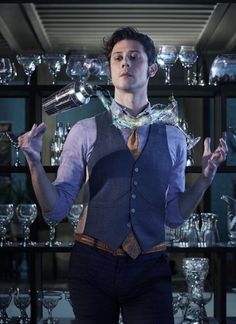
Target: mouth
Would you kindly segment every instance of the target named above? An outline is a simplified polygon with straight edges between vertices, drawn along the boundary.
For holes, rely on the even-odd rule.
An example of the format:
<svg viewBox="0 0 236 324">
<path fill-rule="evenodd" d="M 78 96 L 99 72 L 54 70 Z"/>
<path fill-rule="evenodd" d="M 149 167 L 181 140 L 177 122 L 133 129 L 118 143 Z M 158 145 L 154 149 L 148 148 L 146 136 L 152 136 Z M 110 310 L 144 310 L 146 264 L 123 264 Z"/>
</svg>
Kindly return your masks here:
<svg viewBox="0 0 236 324">
<path fill-rule="evenodd" d="M 124 72 L 120 74 L 120 77 L 124 77 L 124 78 L 128 77 L 132 77 L 132 75 L 126 72 Z"/>
</svg>

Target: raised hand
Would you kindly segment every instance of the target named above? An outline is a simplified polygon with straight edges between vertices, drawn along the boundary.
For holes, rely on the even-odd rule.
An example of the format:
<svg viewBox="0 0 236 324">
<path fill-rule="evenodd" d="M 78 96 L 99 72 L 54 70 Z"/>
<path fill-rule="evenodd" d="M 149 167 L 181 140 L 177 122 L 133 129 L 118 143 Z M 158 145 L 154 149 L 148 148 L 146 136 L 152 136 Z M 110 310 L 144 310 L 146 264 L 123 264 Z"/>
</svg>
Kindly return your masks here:
<svg viewBox="0 0 236 324">
<path fill-rule="evenodd" d="M 46 123 L 42 123 L 38 125 L 34 124 L 31 130 L 22 135 L 18 137 L 18 143 L 20 148 L 23 152 L 28 162 L 39 162 L 40 160 L 40 156 L 42 148 L 42 141 L 43 135 L 45 132 L 47 128 L 45 124 Z"/>
<path fill-rule="evenodd" d="M 220 138 L 218 147 L 212 152 L 210 147 L 211 143 L 211 140 L 208 136 L 204 141 L 204 150 L 202 160 L 202 173 L 206 179 L 207 177 L 210 182 L 212 181 L 214 177 L 218 167 L 222 162 L 226 160 L 228 149 L 226 142 L 226 135 L 224 132 L 222 138 Z"/>
</svg>

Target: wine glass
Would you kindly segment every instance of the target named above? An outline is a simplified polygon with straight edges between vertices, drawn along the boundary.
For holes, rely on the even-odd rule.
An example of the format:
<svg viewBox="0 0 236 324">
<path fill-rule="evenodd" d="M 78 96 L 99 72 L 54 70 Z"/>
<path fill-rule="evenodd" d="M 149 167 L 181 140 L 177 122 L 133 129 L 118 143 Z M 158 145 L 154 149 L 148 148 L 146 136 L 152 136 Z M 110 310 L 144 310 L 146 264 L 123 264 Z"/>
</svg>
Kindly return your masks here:
<svg viewBox="0 0 236 324">
<path fill-rule="evenodd" d="M 86 66 L 84 66 L 84 63 L 86 59 L 86 55 L 78 55 L 74 54 L 69 56 L 66 68 L 66 73 L 71 80 L 79 80 L 83 82 L 88 79 L 89 76 L 89 72 Z"/>
<path fill-rule="evenodd" d="M 187 68 L 187 85 L 191 85 L 190 69 L 196 61 L 198 57 L 197 52 L 194 46 L 181 46 L 180 49 L 178 56 L 179 59 L 182 65 L 186 70 Z"/>
<path fill-rule="evenodd" d="M 27 85 L 30 85 L 30 82 L 32 74 L 35 70 L 38 64 L 39 65 L 41 62 L 41 56 L 37 54 L 25 55 L 21 54 L 17 54 L 16 57 L 17 60 L 20 65 L 22 65 L 22 66 L 27 77 Z"/>
<path fill-rule="evenodd" d="M 51 219 L 43 215 L 43 218 L 46 223 L 49 227 L 49 240 L 44 244 L 51 247 L 55 245 L 61 245 L 61 242 L 57 241 L 56 240 L 56 228 L 59 223 L 59 221 L 54 219 Z"/>
<path fill-rule="evenodd" d="M 52 313 L 53 309 L 57 306 L 58 302 L 62 299 L 63 293 L 62 291 L 47 290 L 43 290 L 40 299 L 42 303 L 43 306 L 47 309 L 48 313 L 48 317 L 46 321 L 47 324 L 54 324 L 58 322 L 54 317 L 53 319 Z"/>
<path fill-rule="evenodd" d="M 11 74 L 10 72 L 8 76 L 6 76 L 5 81 L 6 84 L 9 84 L 12 80 L 16 78 L 17 74 L 17 69 L 16 71 L 15 63 L 13 62 L 11 62 L 12 70 Z"/>
<path fill-rule="evenodd" d="M 7 85 L 8 83 L 7 81 L 10 75 L 11 77 L 13 69 L 12 67 L 12 64 L 9 58 L 0 58 L 0 84 Z"/>
<path fill-rule="evenodd" d="M 16 307 L 19 308 L 21 314 L 19 318 L 19 323 L 24 324 L 30 323 L 31 322 L 30 319 L 27 314 L 26 310 L 28 306 L 29 306 L 31 302 L 31 298 L 30 291 L 29 289 L 19 289 L 18 287 L 14 293 L 14 295 L 13 300 Z"/>
<path fill-rule="evenodd" d="M 10 244 L 10 242 L 6 242 L 7 225 L 9 224 L 13 217 L 14 213 L 14 208 L 13 204 L 0 204 L 0 236 L 1 238 L 0 247 L 4 246 L 4 244 Z"/>
<path fill-rule="evenodd" d="M 73 225 L 74 229 L 75 232 L 77 225 L 77 224 L 79 220 L 81 213 L 83 209 L 83 204 L 73 204 L 67 216 L 68 220 L 71 225 Z"/>
<path fill-rule="evenodd" d="M 175 63 L 178 57 L 176 47 L 172 45 L 161 45 L 158 52 L 157 57 L 157 61 L 160 66 L 164 68 L 165 72 L 165 84 L 170 85 L 170 69 Z"/>
<path fill-rule="evenodd" d="M 12 289 L 5 288 L 1 288 L 0 291 L 0 323 L 3 324 L 8 323 L 10 320 L 9 315 L 8 317 L 7 311 L 6 311 L 10 304 L 12 300 Z"/>
<path fill-rule="evenodd" d="M 23 224 L 23 246 L 31 245 L 35 245 L 35 242 L 30 241 L 30 227 L 33 223 L 35 220 L 37 216 L 37 205 L 35 204 L 18 204 L 16 208 L 16 212 L 18 221 L 22 226 Z"/>
<path fill-rule="evenodd" d="M 51 53 L 47 54 L 43 54 L 42 56 L 43 62 L 47 64 L 48 66 L 49 71 L 52 77 L 52 84 L 54 85 L 56 80 L 57 74 L 60 72 L 62 65 L 66 64 L 66 55 L 64 54 L 56 54 Z"/>
<path fill-rule="evenodd" d="M 110 72 L 109 67 L 109 63 L 107 58 L 103 55 L 102 55 L 97 58 L 99 59 L 101 66 L 101 68 L 98 74 L 97 75 L 100 80 L 105 80 L 108 85 L 111 83 Z"/>
<path fill-rule="evenodd" d="M 18 167 L 19 166 L 21 165 L 20 160 L 20 148 L 17 140 L 17 136 L 11 133 L 11 136 L 9 132 L 5 132 L 5 134 L 8 138 L 13 147 L 14 147 L 15 151 L 15 159 L 14 166 Z"/>
</svg>

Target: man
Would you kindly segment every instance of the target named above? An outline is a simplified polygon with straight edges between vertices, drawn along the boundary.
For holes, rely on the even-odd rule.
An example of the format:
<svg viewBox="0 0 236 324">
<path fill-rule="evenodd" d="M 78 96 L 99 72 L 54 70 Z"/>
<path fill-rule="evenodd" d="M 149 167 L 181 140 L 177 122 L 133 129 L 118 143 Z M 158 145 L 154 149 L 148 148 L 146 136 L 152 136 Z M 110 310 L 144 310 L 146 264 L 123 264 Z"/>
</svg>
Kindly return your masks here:
<svg viewBox="0 0 236 324">
<path fill-rule="evenodd" d="M 147 94 L 148 78 L 154 77 L 157 71 L 155 46 L 149 37 L 129 27 L 116 30 L 104 44 L 110 64 L 110 73 L 115 90 L 111 110 L 91 118 L 80 121 L 71 130 L 65 143 L 56 179 L 53 185 L 48 179 L 40 162 L 40 155 L 43 134 L 46 129 L 45 124 L 34 125 L 30 131 L 19 138 L 19 143 L 29 164 L 34 189 L 42 211 L 47 217 L 61 219 L 67 214 L 83 183 L 86 183 L 84 203 L 85 207 L 75 234 L 75 243 L 70 260 L 69 279 L 69 289 L 77 323 L 81 324 L 118 323 L 120 309 L 126 324 L 173 324 L 171 282 L 171 275 L 165 249 L 164 223 L 175 228 L 183 223 L 195 209 L 214 177 L 220 163 L 226 159 L 227 147 L 225 140 L 221 138 L 215 152 L 210 152 L 210 138 L 205 139 L 201 174 L 192 187 L 185 191 L 186 139 L 182 132 L 174 126 L 155 123 L 151 125 L 142 125 L 136 129 L 131 127 L 116 128 L 117 111 L 120 119 L 141 121 L 142 111 L 148 113 L 150 106 Z"/>
</svg>

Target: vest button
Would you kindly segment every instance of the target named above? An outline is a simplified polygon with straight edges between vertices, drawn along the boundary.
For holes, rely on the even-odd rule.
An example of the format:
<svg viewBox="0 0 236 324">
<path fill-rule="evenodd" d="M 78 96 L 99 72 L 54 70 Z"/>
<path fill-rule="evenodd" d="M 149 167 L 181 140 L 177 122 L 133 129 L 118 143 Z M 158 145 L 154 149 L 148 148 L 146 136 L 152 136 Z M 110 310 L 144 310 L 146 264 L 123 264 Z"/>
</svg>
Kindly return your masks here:
<svg viewBox="0 0 236 324">
<path fill-rule="evenodd" d="M 134 180 L 133 183 L 136 187 L 138 185 L 138 181 Z"/>
<path fill-rule="evenodd" d="M 131 198 L 132 197 L 134 200 L 136 198 L 136 194 L 132 194 Z"/>
<path fill-rule="evenodd" d="M 128 229 L 129 228 L 131 228 L 131 223 L 129 221 L 127 224 Z"/>
<path fill-rule="evenodd" d="M 137 166 L 134 170 L 136 173 L 139 172 L 139 168 Z"/>
<path fill-rule="evenodd" d="M 131 209 L 131 213 L 135 214 L 133 213 L 135 213 L 135 209 L 133 208 Z"/>
</svg>

